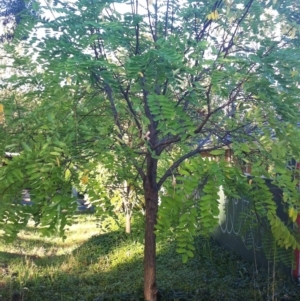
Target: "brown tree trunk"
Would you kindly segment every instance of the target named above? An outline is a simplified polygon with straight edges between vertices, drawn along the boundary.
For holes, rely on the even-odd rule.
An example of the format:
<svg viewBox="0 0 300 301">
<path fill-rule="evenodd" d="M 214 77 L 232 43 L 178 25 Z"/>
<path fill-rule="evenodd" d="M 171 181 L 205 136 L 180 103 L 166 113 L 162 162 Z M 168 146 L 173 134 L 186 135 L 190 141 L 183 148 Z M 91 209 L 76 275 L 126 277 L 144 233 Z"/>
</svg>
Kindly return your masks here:
<svg viewBox="0 0 300 301">
<path fill-rule="evenodd" d="M 156 181 L 157 164 L 157 160 L 152 158 L 148 158 L 147 170 L 147 174 L 144 180 L 144 186 L 146 209 L 145 234 L 144 264 L 144 295 L 146 301 L 157 301 L 156 271 L 156 238 L 154 233 L 156 221 L 158 206 L 158 191 Z"/>
<path fill-rule="evenodd" d="M 131 232 L 131 216 L 129 212 L 126 212 L 126 214 L 125 219 L 126 217 L 125 226 L 125 230 L 127 234 L 130 234 Z"/>
</svg>

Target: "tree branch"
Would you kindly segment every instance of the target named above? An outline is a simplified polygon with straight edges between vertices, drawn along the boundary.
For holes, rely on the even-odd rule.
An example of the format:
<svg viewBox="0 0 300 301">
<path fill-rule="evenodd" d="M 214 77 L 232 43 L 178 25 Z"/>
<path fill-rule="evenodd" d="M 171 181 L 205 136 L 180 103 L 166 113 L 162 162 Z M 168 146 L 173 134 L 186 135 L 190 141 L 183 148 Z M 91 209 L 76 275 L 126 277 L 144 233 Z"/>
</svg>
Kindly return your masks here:
<svg viewBox="0 0 300 301">
<path fill-rule="evenodd" d="M 240 25 L 245 18 L 248 14 L 250 8 L 253 3 L 254 0 L 251 0 L 247 3 L 246 8 L 242 16 L 237 23 L 236 27 L 229 41 L 228 46 L 225 50 L 224 57 L 226 57 L 227 56 L 230 49 L 234 44 L 233 40 L 236 35 L 238 29 Z"/>
<path fill-rule="evenodd" d="M 140 123 L 130 101 L 128 95 L 130 85 L 127 86 L 126 90 L 125 92 L 121 85 L 118 78 L 120 90 L 123 95 L 126 102 L 129 110 L 131 114 L 132 114 L 135 121 L 136 125 L 141 132 L 142 129 L 141 125 Z"/>
<path fill-rule="evenodd" d="M 151 16 L 149 6 L 149 0 L 146 0 L 147 4 L 147 11 L 149 22 L 150 29 L 152 36 L 152 37 L 155 42 L 155 35 L 153 29 L 153 27 L 151 21 Z"/>
<path fill-rule="evenodd" d="M 166 15 L 165 20 L 165 25 L 164 36 L 167 37 L 167 31 L 168 23 L 168 19 L 169 15 L 168 17 L 169 11 L 169 1 L 171 0 L 167 0 L 166 14 L 164 15 Z"/>
<path fill-rule="evenodd" d="M 155 19 L 154 30 L 155 28 L 154 37 L 154 42 L 158 41 L 157 40 L 158 24 L 158 0 L 155 0 L 155 6 L 154 4 L 155 10 Z"/>
<path fill-rule="evenodd" d="M 174 170 L 179 167 L 182 162 L 187 159 L 193 156 L 202 152 L 205 152 L 214 150 L 220 147 L 215 147 L 203 149 L 203 146 L 209 141 L 210 137 L 209 135 L 208 137 L 201 142 L 197 147 L 197 148 L 184 155 L 172 164 L 171 166 L 160 179 L 157 185 L 159 189 L 168 177 L 172 175 Z"/>
<path fill-rule="evenodd" d="M 118 116 L 118 113 L 115 104 L 115 102 L 112 95 L 112 91 L 111 87 L 107 84 L 106 83 L 104 89 L 108 97 L 111 107 L 111 108 L 113 115 L 115 123 L 119 130 L 119 134 L 118 135 L 121 140 L 122 138 L 122 136 L 123 130 L 120 123 Z"/>
</svg>

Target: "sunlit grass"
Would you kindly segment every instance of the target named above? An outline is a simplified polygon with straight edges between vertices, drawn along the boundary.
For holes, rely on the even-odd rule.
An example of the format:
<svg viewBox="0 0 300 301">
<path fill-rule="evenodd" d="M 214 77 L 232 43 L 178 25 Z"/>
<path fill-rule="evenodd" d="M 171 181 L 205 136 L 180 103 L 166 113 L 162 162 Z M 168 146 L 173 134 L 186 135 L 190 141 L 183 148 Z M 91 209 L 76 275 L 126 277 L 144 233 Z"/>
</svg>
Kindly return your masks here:
<svg viewBox="0 0 300 301">
<path fill-rule="evenodd" d="M 75 223 L 67 228 L 66 233 L 67 237 L 64 241 L 60 236 L 43 237 L 33 223 L 30 223 L 26 229 L 21 231 L 18 235 L 18 237 L 13 243 L 7 244 L 3 243 L 0 251 L 40 257 L 47 257 L 55 255 L 64 255 L 70 253 L 77 247 L 94 235 L 101 233 L 97 223 L 96 219 L 91 216 L 80 216 Z"/>
<path fill-rule="evenodd" d="M 99 228 L 96 218 L 92 215 L 84 215 L 78 217 L 74 224 L 67 229 L 67 239 L 63 241 L 58 237 L 41 237 L 36 228 L 31 225 L 25 230 L 20 233 L 17 240 L 11 244 L 0 243 L 0 296 L 0 301 L 68 301 L 142 300 L 143 274 L 143 238 L 138 236 L 125 234 L 123 228 L 119 229 L 111 220 L 104 223 L 105 228 Z M 253 274 L 253 267 L 213 243 L 208 255 L 206 246 L 212 242 L 200 237 L 197 240 L 195 257 L 183 266 L 180 255 L 176 254 L 174 241 L 168 239 L 158 243 L 157 270 L 157 280 L 162 300 L 189 300 L 204 301 L 223 300 L 238 301 L 242 299 L 251 300 L 263 300 L 270 292 L 271 275 L 263 271 L 258 275 Z M 300 293 L 299 288 L 286 278 L 279 274 L 276 279 L 276 293 L 281 296 L 287 293 L 287 287 L 289 297 Z M 133 228 L 134 233 L 143 228 L 141 224 Z M 110 232 L 104 231 L 111 222 Z"/>
</svg>

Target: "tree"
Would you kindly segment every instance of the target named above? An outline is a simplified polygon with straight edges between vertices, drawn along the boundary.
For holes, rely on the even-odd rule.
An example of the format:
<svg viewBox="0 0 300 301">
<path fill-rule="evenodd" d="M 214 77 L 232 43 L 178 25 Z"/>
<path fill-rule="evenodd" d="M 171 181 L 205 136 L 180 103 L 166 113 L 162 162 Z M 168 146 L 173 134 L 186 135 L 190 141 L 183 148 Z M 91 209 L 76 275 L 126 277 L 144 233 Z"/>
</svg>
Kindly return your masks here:
<svg viewBox="0 0 300 301">
<path fill-rule="evenodd" d="M 167 235 L 170 229 L 176 235 L 178 247 L 184 261 L 193 256 L 193 240 L 198 228 L 204 233 L 212 231 L 218 222 L 218 192 L 221 185 L 229 198 L 247 194 L 253 201 L 252 207 L 258 219 L 267 218 L 269 228 L 278 246 L 295 249 L 299 245 L 292 230 L 279 219 L 272 196 L 261 176 L 273 178 L 273 183 L 283 188 L 285 206 L 293 222 L 299 210 L 299 195 L 297 190 L 295 169 L 287 164 L 292 159 L 299 160 L 298 147 L 299 100 L 298 96 L 299 72 L 298 24 L 277 13 L 281 7 L 276 1 L 249 0 L 229 1 L 191 1 L 180 3 L 176 0 L 158 1 L 102 1 L 80 0 L 73 3 L 58 1 L 58 6 L 51 9 L 51 20 L 41 19 L 35 26 L 26 18 L 15 37 L 15 44 L 26 32 L 31 38 L 23 42 L 30 55 L 15 53 L 15 64 L 26 76 L 12 78 L 4 84 L 22 95 L 22 104 L 16 102 L 14 96 L 3 100 L 6 124 L 1 129 L 5 142 L 0 148 L 20 152 L 20 156 L 1 169 L 0 191 L 7 205 L 27 182 L 36 194 L 35 201 L 41 205 L 42 227 L 45 231 L 54 230 L 58 222 L 62 232 L 70 214 L 68 192 L 71 184 L 79 181 L 78 171 L 89 170 L 90 160 L 99 161 L 122 181 L 138 176 L 141 181 L 145 200 L 144 294 L 147 301 L 157 300 L 156 271 L 156 235 Z M 10 237 L 27 222 L 28 214 L 16 205 L 12 212 L 6 204 L 0 213 L 8 223 L 2 226 Z M 90 197 L 98 201 L 105 214 L 112 206 L 95 180 L 90 179 Z M 244 163 L 251 164 L 253 177 L 250 181 L 242 172 Z M 225 149 L 232 149 L 236 164 L 226 161 Z M 43 27 L 46 33 L 39 37 L 34 30 Z M 165 192 L 161 194 L 162 204 L 158 206 L 159 194 L 164 185 Z M 206 160 L 204 155 L 214 156 L 216 160 Z M 38 65 L 42 72 L 32 74 Z M 55 192 L 59 184 L 59 194 Z M 31 57 L 34 51 L 36 58 Z"/>
<path fill-rule="evenodd" d="M 121 173 L 122 169 L 126 172 L 126 168 L 122 164 L 122 162 L 117 162 L 122 165 L 120 166 L 118 175 L 110 170 L 103 168 L 100 163 L 94 167 L 92 164 L 82 173 L 81 182 L 85 182 L 79 187 L 79 190 L 84 191 L 89 195 L 89 193 L 95 196 L 95 181 L 100 188 L 100 190 L 105 192 L 106 198 L 109 199 L 112 206 L 109 210 L 116 214 L 114 217 L 116 220 L 120 219 L 121 221 L 125 219 L 125 232 L 130 235 L 131 231 L 131 221 L 133 213 L 144 215 L 144 203 L 142 191 L 140 188 L 141 184 L 137 176 L 134 178 L 130 178 L 130 175 L 135 173 Z M 103 217 L 103 212 L 101 212 L 99 218 Z M 93 179 L 90 183 L 90 176 Z"/>
<path fill-rule="evenodd" d="M 21 21 L 24 11 L 32 17 L 38 17 L 38 7 L 37 2 L 33 0 L 29 1 L 23 0 L 2 0 L 0 3 L 0 19 L 2 23 L 2 28 L 0 38 L 2 42 L 13 39 L 14 35 L 14 31 L 16 27 Z"/>
</svg>

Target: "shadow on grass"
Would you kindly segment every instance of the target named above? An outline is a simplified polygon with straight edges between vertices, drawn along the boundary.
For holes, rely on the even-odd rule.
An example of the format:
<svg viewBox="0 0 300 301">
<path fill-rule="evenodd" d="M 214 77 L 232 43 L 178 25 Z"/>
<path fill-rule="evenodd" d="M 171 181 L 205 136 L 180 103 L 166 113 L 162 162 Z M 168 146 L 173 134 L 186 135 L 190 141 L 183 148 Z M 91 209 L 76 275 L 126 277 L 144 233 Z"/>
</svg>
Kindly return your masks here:
<svg viewBox="0 0 300 301">
<path fill-rule="evenodd" d="M 30 259 L 34 260 L 38 258 L 38 256 L 34 255 L 27 255 L 22 253 L 12 252 L 4 252 L 0 251 L 0 265 L 7 265 L 8 262 L 12 260 L 19 259 L 23 260 L 27 258 Z"/>
<path fill-rule="evenodd" d="M 57 301 L 62 300 L 83 301 L 143 300 L 143 245 L 132 236 L 127 235 L 120 231 L 116 231 L 94 236 L 75 250 L 70 255 L 54 256 L 51 262 L 52 268 L 46 272 L 41 269 L 34 277 L 20 278 L 12 276 L 9 283 L 10 289 L 0 288 L 5 301 L 12 300 L 12 287 L 14 292 L 18 291 L 22 301 Z M 158 300 L 173 301 L 187 300 L 212 301 L 268 300 L 275 292 L 277 300 L 299 300 L 300 289 L 290 280 L 281 275 L 277 275 L 275 279 L 271 279 L 267 270 L 261 270 L 258 274 L 254 274 L 252 265 L 243 261 L 238 257 L 228 252 L 210 240 L 200 237 L 196 238 L 196 248 L 195 257 L 186 264 L 182 264 L 181 258 L 175 251 L 175 246 L 173 241 L 158 242 L 157 268 Z M 38 265 L 37 259 L 32 258 L 33 262 Z M 274 290 L 272 291 L 272 284 L 274 282 Z"/>
</svg>

